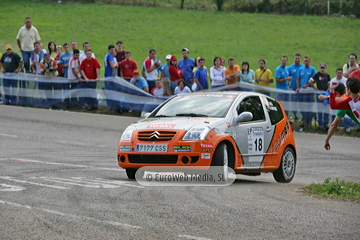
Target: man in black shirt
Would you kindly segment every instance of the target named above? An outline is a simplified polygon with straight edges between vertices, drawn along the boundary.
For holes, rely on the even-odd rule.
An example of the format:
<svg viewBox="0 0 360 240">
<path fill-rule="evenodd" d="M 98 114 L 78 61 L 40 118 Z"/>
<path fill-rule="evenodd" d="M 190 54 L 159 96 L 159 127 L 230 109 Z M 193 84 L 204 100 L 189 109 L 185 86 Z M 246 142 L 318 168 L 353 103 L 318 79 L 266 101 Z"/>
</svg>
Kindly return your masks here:
<svg viewBox="0 0 360 240">
<path fill-rule="evenodd" d="M 331 79 L 330 75 L 326 72 L 326 67 L 327 67 L 325 63 L 321 63 L 320 66 L 320 71 L 316 73 L 311 77 L 309 81 L 309 85 L 315 89 L 318 93 L 318 94 L 322 94 L 328 90 L 329 88 L 329 83 Z M 320 129 L 321 130 L 325 131 L 329 129 L 328 127 L 329 119 L 329 105 L 326 104 L 322 101 L 317 98 L 316 97 L 317 101 L 318 121 Z M 316 86 L 314 86 L 314 83 L 316 83 Z"/>
<path fill-rule="evenodd" d="M 6 48 L 6 52 L 2 55 L 0 62 L 0 66 L 2 70 L 2 73 L 18 73 L 22 66 L 24 62 L 22 58 L 16 53 L 15 54 L 12 50 L 12 46 L 10 45 L 6 45 L 5 50 Z M 17 78 L 13 79 L 6 79 L 6 75 L 3 80 L 3 84 L 5 95 L 5 104 L 16 104 L 16 95 L 18 82 Z"/>
</svg>

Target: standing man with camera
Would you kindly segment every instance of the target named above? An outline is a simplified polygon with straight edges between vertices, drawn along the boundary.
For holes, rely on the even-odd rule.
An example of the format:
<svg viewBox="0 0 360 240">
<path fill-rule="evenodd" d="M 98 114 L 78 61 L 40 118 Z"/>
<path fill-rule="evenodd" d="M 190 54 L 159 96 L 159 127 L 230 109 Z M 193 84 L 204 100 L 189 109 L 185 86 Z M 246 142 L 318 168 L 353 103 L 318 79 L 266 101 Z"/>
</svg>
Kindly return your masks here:
<svg viewBox="0 0 360 240">
<path fill-rule="evenodd" d="M 43 89 L 45 90 L 45 94 L 47 102 L 48 106 L 49 105 L 50 109 L 52 109 L 52 107 L 56 107 L 57 103 L 60 101 L 60 97 L 58 93 L 60 89 L 60 84 L 54 81 L 56 81 L 57 80 L 53 80 L 53 82 L 47 81 L 43 83 Z M 54 59 L 50 57 L 50 53 L 46 52 L 44 55 L 44 59 L 40 62 L 40 68 L 41 74 L 47 76 L 52 77 L 56 77 L 58 74 L 57 70 L 58 68 L 57 63 Z M 54 95 L 52 91 L 52 90 L 54 90 Z"/>
</svg>

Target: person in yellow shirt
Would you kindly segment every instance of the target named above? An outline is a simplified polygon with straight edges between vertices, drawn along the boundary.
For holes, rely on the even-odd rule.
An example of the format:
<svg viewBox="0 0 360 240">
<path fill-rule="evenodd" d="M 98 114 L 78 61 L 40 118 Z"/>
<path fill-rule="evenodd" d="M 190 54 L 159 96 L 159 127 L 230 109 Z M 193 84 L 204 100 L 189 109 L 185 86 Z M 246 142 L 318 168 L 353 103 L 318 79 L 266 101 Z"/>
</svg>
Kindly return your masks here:
<svg viewBox="0 0 360 240">
<path fill-rule="evenodd" d="M 264 59 L 260 59 L 258 62 L 259 67 L 260 68 L 255 71 L 255 82 L 258 83 L 259 86 L 271 87 L 271 85 L 273 82 L 273 76 L 271 70 L 265 68 L 266 64 L 266 63 Z M 267 95 L 269 95 L 271 94 L 267 91 L 260 91 L 263 93 Z"/>
<path fill-rule="evenodd" d="M 239 81 L 239 77 L 240 69 L 239 65 L 235 65 L 235 60 L 233 58 L 229 58 L 228 63 L 229 67 L 225 69 L 226 85 L 234 84 L 235 83 Z"/>
</svg>

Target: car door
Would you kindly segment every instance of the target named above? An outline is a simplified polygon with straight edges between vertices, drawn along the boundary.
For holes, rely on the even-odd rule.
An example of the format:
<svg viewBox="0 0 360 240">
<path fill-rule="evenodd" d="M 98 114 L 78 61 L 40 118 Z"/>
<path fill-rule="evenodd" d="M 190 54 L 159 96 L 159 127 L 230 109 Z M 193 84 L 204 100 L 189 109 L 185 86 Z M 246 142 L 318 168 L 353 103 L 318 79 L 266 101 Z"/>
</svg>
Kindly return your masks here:
<svg viewBox="0 0 360 240">
<path fill-rule="evenodd" d="M 248 96 L 242 99 L 236 108 L 237 115 L 245 111 L 251 112 L 253 115 L 253 119 L 249 121 L 237 123 L 233 123 L 235 124 L 234 128 L 236 133 L 235 140 L 239 150 L 242 156 L 243 163 L 240 167 L 248 169 L 258 169 L 262 167 L 262 163 L 265 156 L 268 148 L 271 142 L 274 131 L 274 127 L 271 123 L 269 119 L 267 114 L 265 113 L 264 104 L 259 96 L 253 96 Z"/>
</svg>

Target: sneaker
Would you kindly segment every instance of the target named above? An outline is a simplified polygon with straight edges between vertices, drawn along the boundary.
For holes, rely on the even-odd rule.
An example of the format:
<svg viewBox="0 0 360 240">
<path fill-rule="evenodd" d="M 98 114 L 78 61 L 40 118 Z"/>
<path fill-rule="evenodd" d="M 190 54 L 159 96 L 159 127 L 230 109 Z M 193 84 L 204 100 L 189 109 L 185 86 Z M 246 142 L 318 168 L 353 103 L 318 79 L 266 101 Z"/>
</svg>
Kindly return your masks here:
<svg viewBox="0 0 360 240">
<path fill-rule="evenodd" d="M 302 126 L 299 130 L 299 132 L 303 132 L 304 130 L 304 128 Z"/>
<path fill-rule="evenodd" d="M 352 130 L 348 127 L 344 129 L 346 130 L 345 131 L 348 133 Z"/>
<path fill-rule="evenodd" d="M 3 104 L 3 99 L 4 98 L 0 97 L 0 104 Z"/>
</svg>

